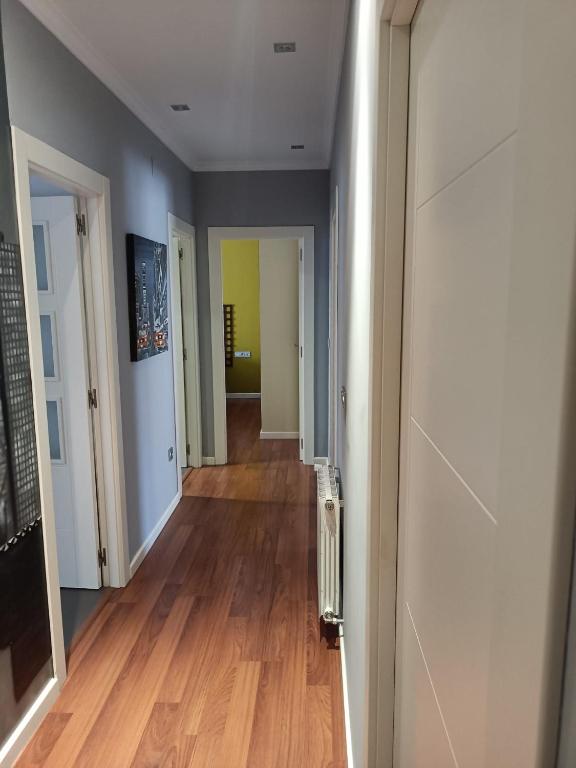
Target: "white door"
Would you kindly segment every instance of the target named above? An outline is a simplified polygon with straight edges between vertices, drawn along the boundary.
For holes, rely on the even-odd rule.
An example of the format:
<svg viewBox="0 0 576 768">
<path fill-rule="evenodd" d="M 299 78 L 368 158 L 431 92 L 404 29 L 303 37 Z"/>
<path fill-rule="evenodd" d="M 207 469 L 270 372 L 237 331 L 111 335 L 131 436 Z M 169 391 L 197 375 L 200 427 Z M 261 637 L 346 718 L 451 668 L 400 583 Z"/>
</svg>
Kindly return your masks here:
<svg viewBox="0 0 576 768">
<path fill-rule="evenodd" d="M 295 240 L 260 240 L 260 267 L 261 387 L 262 438 L 299 438 L 299 319 L 298 315 L 299 277 L 299 242 Z"/>
<path fill-rule="evenodd" d="M 101 571 L 98 560 L 99 539 L 95 482 L 92 428 L 88 394 L 90 389 L 80 243 L 76 228 L 75 198 L 62 196 L 32 198 L 33 229 L 48 423 L 56 522 L 60 587 L 97 588 L 101 585 Z"/>
<path fill-rule="evenodd" d="M 548 746 L 554 743 L 556 660 L 561 660 L 562 633 L 553 621 L 561 620 L 562 572 L 567 562 L 565 542 L 573 531 L 561 521 L 573 519 L 574 487 L 567 428 L 573 430 L 573 406 L 569 384 L 572 368 L 576 224 L 576 102 L 574 94 L 576 7 L 572 1 L 550 5 L 537 0 L 422 0 L 412 26 L 406 261 L 399 563 L 398 638 L 395 768 L 538 768 L 555 764 Z"/>
<path fill-rule="evenodd" d="M 177 451 L 178 467 L 183 468 L 188 467 L 186 400 L 183 332 L 182 319 L 182 296 L 180 262 L 183 258 L 184 252 L 179 237 L 172 235 L 172 260 L 170 266 L 171 296 L 172 339 L 174 359 L 175 414 L 178 438 Z"/>
</svg>

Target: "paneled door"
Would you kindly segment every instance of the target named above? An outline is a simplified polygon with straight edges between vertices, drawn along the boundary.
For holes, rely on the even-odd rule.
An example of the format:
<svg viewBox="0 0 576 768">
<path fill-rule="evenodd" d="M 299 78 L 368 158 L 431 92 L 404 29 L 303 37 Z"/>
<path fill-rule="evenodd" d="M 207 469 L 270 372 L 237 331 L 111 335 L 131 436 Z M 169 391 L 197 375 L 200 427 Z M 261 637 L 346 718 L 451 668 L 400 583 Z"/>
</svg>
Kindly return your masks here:
<svg viewBox="0 0 576 768">
<path fill-rule="evenodd" d="M 576 259 L 576 100 L 574 96 L 576 5 L 562 0 L 553 7 L 536 0 L 421 0 L 411 30 L 409 134 L 398 576 L 399 587 L 394 768 L 552 768 L 569 566 L 575 503 L 573 366 Z"/>
<path fill-rule="evenodd" d="M 32 197 L 33 232 L 40 317 L 40 324 L 46 395 L 46 402 L 56 522 L 60 587 L 98 589 L 102 583 L 98 554 L 99 538 L 92 424 L 90 409 L 94 404 L 89 397 L 90 383 L 88 362 L 81 246 L 76 227 L 76 199 L 71 196 L 55 197 Z"/>
</svg>

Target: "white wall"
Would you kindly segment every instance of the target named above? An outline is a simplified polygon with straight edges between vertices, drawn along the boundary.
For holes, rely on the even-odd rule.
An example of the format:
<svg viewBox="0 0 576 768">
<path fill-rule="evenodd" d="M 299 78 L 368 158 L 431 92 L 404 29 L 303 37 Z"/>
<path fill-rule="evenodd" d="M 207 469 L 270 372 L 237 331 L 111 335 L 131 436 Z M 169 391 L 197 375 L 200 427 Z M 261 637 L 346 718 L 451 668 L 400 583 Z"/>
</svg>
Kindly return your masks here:
<svg viewBox="0 0 576 768">
<path fill-rule="evenodd" d="M 261 381 L 261 429 L 263 433 L 299 433 L 299 314 L 298 310 L 299 274 L 299 244 L 297 240 L 281 240 L 263 239 L 259 243 L 260 260 L 260 327 Z"/>
</svg>

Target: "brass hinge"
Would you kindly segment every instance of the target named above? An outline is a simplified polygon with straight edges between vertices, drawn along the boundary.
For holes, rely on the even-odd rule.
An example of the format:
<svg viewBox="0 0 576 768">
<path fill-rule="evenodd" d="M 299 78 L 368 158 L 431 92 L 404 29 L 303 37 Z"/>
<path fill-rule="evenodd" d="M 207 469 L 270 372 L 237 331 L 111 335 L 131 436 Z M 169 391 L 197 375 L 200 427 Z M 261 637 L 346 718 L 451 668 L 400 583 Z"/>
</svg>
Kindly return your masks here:
<svg viewBox="0 0 576 768">
<path fill-rule="evenodd" d="M 98 561 L 99 567 L 106 566 L 107 564 L 107 553 L 106 548 L 102 548 L 98 550 Z"/>
<path fill-rule="evenodd" d="M 96 409 L 98 406 L 96 389 L 92 389 L 88 391 L 88 400 L 89 408 L 94 409 Z"/>
<path fill-rule="evenodd" d="M 86 228 L 86 222 L 84 214 L 76 214 L 76 229 L 78 236 L 82 235 L 86 236 L 87 233 Z"/>
</svg>

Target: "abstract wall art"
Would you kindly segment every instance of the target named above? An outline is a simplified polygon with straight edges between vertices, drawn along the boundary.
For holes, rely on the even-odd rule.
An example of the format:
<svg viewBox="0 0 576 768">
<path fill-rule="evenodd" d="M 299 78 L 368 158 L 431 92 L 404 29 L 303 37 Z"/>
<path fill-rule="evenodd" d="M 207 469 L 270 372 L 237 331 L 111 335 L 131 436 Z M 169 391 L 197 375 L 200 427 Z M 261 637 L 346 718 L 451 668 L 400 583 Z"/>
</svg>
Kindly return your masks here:
<svg viewBox="0 0 576 768">
<path fill-rule="evenodd" d="M 168 350 L 168 303 L 167 250 L 166 245 L 132 234 L 127 234 L 127 241 L 131 360 L 135 362 L 152 357 Z"/>
</svg>

